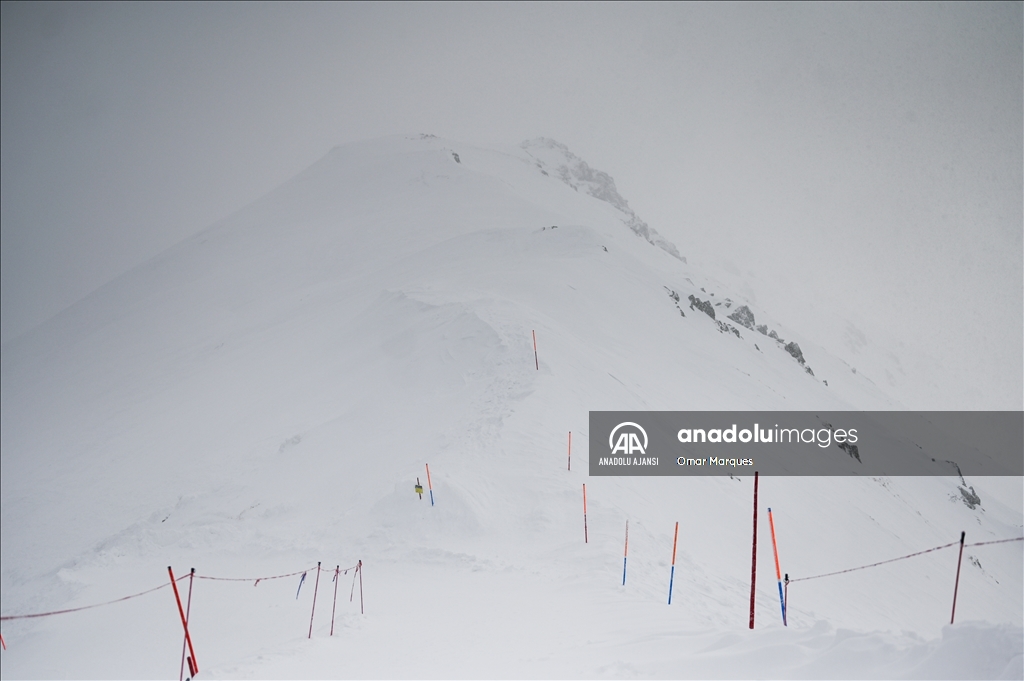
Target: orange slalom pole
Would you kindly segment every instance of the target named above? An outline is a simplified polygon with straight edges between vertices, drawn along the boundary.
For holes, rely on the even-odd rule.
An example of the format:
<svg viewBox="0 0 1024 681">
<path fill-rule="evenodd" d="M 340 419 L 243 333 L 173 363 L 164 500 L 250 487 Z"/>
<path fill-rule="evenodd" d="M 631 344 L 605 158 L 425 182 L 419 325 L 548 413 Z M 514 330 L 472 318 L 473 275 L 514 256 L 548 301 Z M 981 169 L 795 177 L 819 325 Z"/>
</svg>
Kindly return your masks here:
<svg viewBox="0 0 1024 681">
<path fill-rule="evenodd" d="M 2 634 L 0 634 L 0 645 L 2 645 L 2 649 L 4 650 L 8 649 L 6 647 L 6 644 L 2 636 Z"/>
<path fill-rule="evenodd" d="M 668 599 L 668 604 L 671 605 L 674 580 L 674 574 L 676 558 L 678 531 L 679 524 L 677 520 L 675 524 L 675 530 L 673 544 L 670 580 L 670 585 Z"/>
<path fill-rule="evenodd" d="M 585 539 L 585 543 L 588 543 L 587 517 L 586 487 L 585 482 L 583 485 L 583 497 L 584 519 Z"/>
<path fill-rule="evenodd" d="M 179 613 L 183 626 L 186 640 L 190 654 L 189 660 L 189 666 L 193 677 L 197 674 L 199 670 L 193 646 L 188 628 L 187 620 L 181 603 L 179 594 L 173 572 L 172 567 L 168 565 L 168 570 Z"/>
<path fill-rule="evenodd" d="M 535 354 L 535 366 L 536 370 L 539 370 L 539 361 L 537 351 L 537 347 L 535 330 L 532 331 L 533 339 L 533 343 Z"/>
<path fill-rule="evenodd" d="M 568 470 L 571 471 L 571 431 L 569 431 L 568 438 Z"/>
<path fill-rule="evenodd" d="M 788 626 L 787 620 L 786 605 L 782 582 L 782 576 L 779 563 L 777 545 L 772 512 L 770 507 L 767 509 L 770 526 L 774 558 L 776 570 L 779 592 L 781 609 L 784 626 Z"/>
<path fill-rule="evenodd" d="M 431 505 L 434 506 L 434 500 L 432 490 L 432 485 L 430 473 L 429 468 L 429 464 L 425 464 L 426 466 L 426 470 L 428 481 L 428 488 L 430 497 Z"/>
</svg>

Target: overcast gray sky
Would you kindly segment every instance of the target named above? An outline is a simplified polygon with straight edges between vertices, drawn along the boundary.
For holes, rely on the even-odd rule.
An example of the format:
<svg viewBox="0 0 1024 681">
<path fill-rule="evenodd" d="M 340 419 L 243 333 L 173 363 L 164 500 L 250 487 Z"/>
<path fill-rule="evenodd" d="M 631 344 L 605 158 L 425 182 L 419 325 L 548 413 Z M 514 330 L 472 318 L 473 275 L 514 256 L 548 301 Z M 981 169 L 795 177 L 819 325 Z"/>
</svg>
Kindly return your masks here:
<svg viewBox="0 0 1024 681">
<path fill-rule="evenodd" d="M 1 176 L 2 187 L 2 340 L 8 340 L 46 319 L 122 272 L 244 205 L 299 172 L 337 144 L 395 133 L 426 132 L 479 144 L 512 144 L 538 136 L 554 137 L 613 178 L 639 215 L 677 244 L 693 264 L 730 276 L 772 314 L 814 337 L 814 325 L 848 341 L 847 318 L 872 342 L 902 343 L 902 353 L 927 353 L 966 384 L 959 406 L 1021 408 L 1024 313 L 1022 233 L 1022 7 L 1021 3 L 689 4 L 40 4 L 2 3 Z"/>
</svg>

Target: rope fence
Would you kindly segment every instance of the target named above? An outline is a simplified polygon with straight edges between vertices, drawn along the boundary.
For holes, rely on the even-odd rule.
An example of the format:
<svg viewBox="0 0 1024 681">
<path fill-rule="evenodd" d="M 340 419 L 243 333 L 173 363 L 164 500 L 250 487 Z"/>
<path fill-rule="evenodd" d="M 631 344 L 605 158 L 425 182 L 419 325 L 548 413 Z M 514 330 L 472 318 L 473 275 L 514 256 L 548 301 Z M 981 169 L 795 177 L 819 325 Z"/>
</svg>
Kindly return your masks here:
<svg viewBox="0 0 1024 681">
<path fill-rule="evenodd" d="M 801 577 L 787 580 L 790 584 L 802 581 L 806 581 L 848 573 L 878 566 L 918 556 L 959 545 L 960 541 L 955 541 L 947 544 L 938 546 L 902 556 L 861 566 L 808 577 Z M 965 548 L 986 545 L 1018 541 L 1024 540 L 1024 537 L 1011 538 L 984 542 L 978 542 L 964 545 Z"/>
<path fill-rule="evenodd" d="M 14 615 L 6 615 L 0 616 L 0 621 L 6 621 L 37 618 L 66 614 L 97 608 L 114 604 L 137 598 L 160 590 L 169 587 L 171 582 L 166 582 L 158 586 L 133 594 L 121 597 L 108 601 L 72 608 L 37 613 Z M 175 578 L 175 583 L 191 578 L 219 581 L 240 582 L 254 582 L 255 587 L 259 582 L 296 576 L 304 574 L 312 570 L 316 570 L 318 566 L 313 566 L 308 568 L 285 574 L 252 578 L 244 578 L 222 577 L 196 574 L 192 575 L 188 574 Z M 347 568 L 336 568 L 339 573 L 347 575 L 348 571 L 353 570 L 361 566 L 361 562 Z"/>
</svg>

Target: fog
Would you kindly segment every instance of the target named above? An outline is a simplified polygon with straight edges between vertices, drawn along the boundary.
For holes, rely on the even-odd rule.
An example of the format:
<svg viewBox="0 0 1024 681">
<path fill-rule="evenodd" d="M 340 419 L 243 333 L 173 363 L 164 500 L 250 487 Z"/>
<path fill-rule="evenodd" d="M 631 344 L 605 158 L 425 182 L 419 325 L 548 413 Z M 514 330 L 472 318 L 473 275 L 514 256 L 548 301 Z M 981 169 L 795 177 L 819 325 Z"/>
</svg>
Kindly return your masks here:
<svg viewBox="0 0 1024 681">
<path fill-rule="evenodd" d="M 612 176 L 636 213 L 675 244 L 691 263 L 731 286 L 788 327 L 822 340 L 851 363 L 871 352 L 890 358 L 889 386 L 909 408 L 1022 409 L 1024 324 L 1022 133 L 1022 7 L 1020 3 L 794 4 L 57 4 L 3 3 L 0 174 L 2 341 L 30 330 L 116 276 L 255 199 L 296 174 L 338 144 L 397 133 L 428 133 L 487 146 L 547 135 Z"/>
</svg>

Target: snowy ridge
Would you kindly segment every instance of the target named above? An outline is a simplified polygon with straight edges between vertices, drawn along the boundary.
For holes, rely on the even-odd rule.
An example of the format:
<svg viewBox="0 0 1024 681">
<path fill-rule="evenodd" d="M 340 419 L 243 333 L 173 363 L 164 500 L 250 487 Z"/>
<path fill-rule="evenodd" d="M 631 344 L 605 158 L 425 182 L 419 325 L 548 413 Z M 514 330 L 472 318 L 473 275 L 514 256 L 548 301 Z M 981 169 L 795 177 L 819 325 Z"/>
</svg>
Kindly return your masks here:
<svg viewBox="0 0 1024 681">
<path fill-rule="evenodd" d="M 520 146 L 535 162 L 537 168 L 545 175 L 552 174 L 577 191 L 582 187 L 587 194 L 610 204 L 625 214 L 624 223 L 636 234 L 685 263 L 686 259 L 680 255 L 676 246 L 667 240 L 641 220 L 629 206 L 627 201 L 618 193 L 613 178 L 605 172 L 591 168 L 585 161 L 574 154 L 564 145 L 554 140 L 546 138 L 537 139 L 523 142 Z"/>
<path fill-rule="evenodd" d="M 0 570 L 4 615 L 86 605 L 144 590 L 194 566 L 200 574 L 241 577 L 282 574 L 310 565 L 365 564 L 366 615 L 340 593 L 335 637 L 320 599 L 309 640 L 312 589 L 284 579 L 260 584 L 200 582 L 194 592 L 192 630 L 202 672 L 211 677 L 934 677 L 938 675 L 1021 678 L 1023 561 L 1020 542 L 965 550 L 956 625 L 948 627 L 955 556 L 950 548 L 866 571 L 791 585 L 790 627 L 782 628 L 770 542 L 758 544 L 757 629 L 748 631 L 751 481 L 748 477 L 687 479 L 589 478 L 585 470 L 589 410 L 859 410 L 903 408 L 868 379 L 872 366 L 853 371 L 816 342 L 812 331 L 783 328 L 724 285 L 624 231 L 622 207 L 538 171 L 532 149 L 489 150 L 430 136 L 399 136 L 339 147 L 278 190 L 117 279 L 32 332 L 4 345 L 2 356 Z M 1020 536 L 1024 523 L 1020 478 L 761 478 L 761 504 L 773 508 L 783 571 L 797 578 L 879 561 L 948 543 L 966 531 L 968 543 Z M 124 603 L 54 618 L 3 622 L 5 677 L 165 678 L 178 670 L 182 627 L 166 590 Z M 681 530 L 673 604 L 665 605 L 674 522 Z M 436 506 L 412 491 L 429 463 Z M 623 529 L 630 519 L 629 580 L 621 586 Z M 583 542 L 581 484 L 587 483 L 589 543 Z M 573 466 L 566 468 L 567 431 L 573 431 Z M 534 365 L 532 332 L 538 336 L 539 370 Z"/>
</svg>

